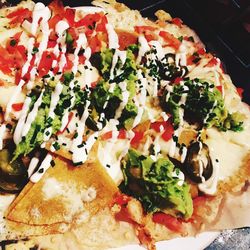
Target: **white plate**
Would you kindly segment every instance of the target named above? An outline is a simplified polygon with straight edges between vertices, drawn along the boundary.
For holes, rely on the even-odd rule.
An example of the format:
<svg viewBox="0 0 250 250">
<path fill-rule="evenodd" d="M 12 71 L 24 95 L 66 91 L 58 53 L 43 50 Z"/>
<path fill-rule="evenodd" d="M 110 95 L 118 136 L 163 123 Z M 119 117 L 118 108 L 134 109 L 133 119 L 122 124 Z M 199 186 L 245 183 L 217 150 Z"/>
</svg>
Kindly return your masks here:
<svg viewBox="0 0 250 250">
<path fill-rule="evenodd" d="M 195 237 L 177 238 L 172 240 L 159 242 L 156 244 L 157 248 L 155 249 L 160 250 L 173 250 L 171 249 L 178 250 L 201 250 L 208 246 L 220 233 L 218 232 L 207 232 L 199 234 Z M 142 247 L 137 245 L 128 245 L 128 246 L 117 248 L 112 248 L 112 250 L 144 250 L 146 249 Z"/>
</svg>

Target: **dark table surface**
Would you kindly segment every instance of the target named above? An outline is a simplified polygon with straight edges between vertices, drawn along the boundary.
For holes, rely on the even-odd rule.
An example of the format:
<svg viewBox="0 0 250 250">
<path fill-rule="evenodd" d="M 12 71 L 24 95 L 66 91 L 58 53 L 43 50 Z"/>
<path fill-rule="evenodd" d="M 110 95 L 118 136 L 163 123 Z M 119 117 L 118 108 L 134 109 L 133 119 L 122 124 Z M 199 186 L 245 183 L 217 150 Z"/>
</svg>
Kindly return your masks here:
<svg viewBox="0 0 250 250">
<path fill-rule="evenodd" d="M 250 0 L 161 0 L 149 0 L 143 1 L 119 0 L 131 8 L 140 10 L 143 16 L 153 18 L 156 10 L 163 9 L 168 12 L 174 17 L 179 17 L 190 27 L 195 30 L 206 46 L 207 50 L 217 55 L 222 61 L 227 72 L 231 77 L 236 86 L 244 88 L 243 100 L 250 104 L 250 93 L 249 89 L 250 83 Z M 250 228 L 232 230 L 226 230 L 205 250 L 246 250 L 250 249 Z M 79 1 L 75 0 L 64 0 L 64 5 L 75 6 L 90 4 L 91 1 L 85 0 Z M 7 1 L 15 5 L 20 1 Z M 47 4 L 51 1 L 39 1 Z"/>
</svg>

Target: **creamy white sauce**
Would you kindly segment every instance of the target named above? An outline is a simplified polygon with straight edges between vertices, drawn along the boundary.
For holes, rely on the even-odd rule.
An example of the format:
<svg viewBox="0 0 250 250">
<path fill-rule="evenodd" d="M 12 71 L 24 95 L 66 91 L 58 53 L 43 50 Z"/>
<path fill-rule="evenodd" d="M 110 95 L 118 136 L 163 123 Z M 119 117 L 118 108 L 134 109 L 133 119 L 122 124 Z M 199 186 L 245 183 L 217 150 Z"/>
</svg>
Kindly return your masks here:
<svg viewBox="0 0 250 250">
<path fill-rule="evenodd" d="M 46 179 L 42 188 L 42 193 L 45 200 L 48 200 L 54 198 L 58 196 L 63 195 L 64 191 L 62 185 L 57 179 L 53 178 L 49 178 L 47 179 Z"/>
<path fill-rule="evenodd" d="M 1 124 L 0 127 L 0 150 L 4 149 L 3 148 L 3 142 L 4 136 L 6 129 L 6 124 Z"/>
<path fill-rule="evenodd" d="M 119 44 L 119 40 L 118 36 L 115 31 L 113 27 L 110 23 L 107 23 L 106 25 L 106 29 L 108 34 L 109 48 L 112 49 L 118 49 L 120 47 Z"/>
<path fill-rule="evenodd" d="M 120 105 L 116 111 L 115 118 L 115 119 L 119 119 L 121 115 L 123 110 L 127 104 L 128 102 L 130 93 L 129 92 L 127 89 L 127 83 L 125 82 L 120 82 L 119 85 L 120 89 L 121 87 L 122 94 L 121 92 L 122 96 L 122 100 L 120 104 Z"/>
<path fill-rule="evenodd" d="M 28 47 L 27 45 L 27 60 L 23 66 L 22 69 L 22 73 L 21 75 L 22 77 L 27 73 L 30 66 L 30 62 L 31 62 L 33 56 L 32 54 L 34 46 L 35 39 L 32 37 L 30 38 L 29 39 L 27 43 Z"/>
<path fill-rule="evenodd" d="M 181 163 L 184 163 L 187 155 L 187 147 L 183 147 L 182 149 L 181 158 Z"/>
<path fill-rule="evenodd" d="M 45 173 L 49 168 L 51 166 L 51 162 L 53 158 L 51 154 L 48 153 L 42 162 L 39 168 L 36 173 L 33 174 L 30 179 L 31 182 L 35 183 L 39 182 L 41 178 L 42 178 Z"/>
<path fill-rule="evenodd" d="M 140 45 L 138 55 L 136 62 L 139 63 L 140 63 L 142 58 L 145 54 L 147 52 L 150 50 L 150 46 L 149 46 L 147 41 L 145 37 L 141 35 L 140 35 L 138 39 Z"/>
<path fill-rule="evenodd" d="M 39 159 L 37 157 L 33 157 L 30 162 L 28 169 L 28 177 L 32 177 L 31 176 L 36 168 L 39 162 Z"/>
<path fill-rule="evenodd" d="M 121 67 L 122 66 L 124 65 L 126 61 L 126 57 L 127 53 L 126 51 L 121 51 L 117 49 L 116 49 L 112 59 L 112 63 L 110 73 L 110 79 L 114 79 L 115 68 L 119 59 L 120 59 L 122 63 Z"/>
<path fill-rule="evenodd" d="M 172 174 L 172 177 L 175 177 L 179 179 L 178 183 L 176 183 L 180 186 L 182 186 L 184 183 L 185 177 L 183 173 L 183 171 L 182 173 L 179 169 L 177 173 L 177 171 L 176 169 Z"/>
<path fill-rule="evenodd" d="M 37 4 L 36 2 L 32 15 L 31 32 L 31 34 L 35 36 L 37 32 L 39 25 L 39 21 L 41 18 L 43 23 L 43 20 L 48 21 L 51 16 L 51 14 L 50 9 L 43 4 L 44 3 L 39 2 Z"/>
<path fill-rule="evenodd" d="M 105 12 L 105 11 L 104 9 L 100 7 L 90 6 L 80 6 L 78 7 L 74 7 L 74 10 L 75 8 L 78 12 L 79 11 L 87 13 L 92 13 Z"/>
<path fill-rule="evenodd" d="M 48 117 L 53 119 L 55 118 L 55 114 L 54 111 L 59 101 L 60 97 L 61 94 L 63 89 L 63 86 L 59 81 L 55 87 L 54 91 L 53 91 L 51 96 L 50 107 Z M 44 141 L 48 141 L 52 134 L 52 128 L 50 125 L 50 127 L 45 129 L 44 134 Z"/>
<path fill-rule="evenodd" d="M 74 52 L 74 57 L 72 71 L 75 75 L 77 73 L 79 61 L 79 57 L 78 55 L 80 51 L 81 48 L 86 48 L 87 43 L 87 39 L 84 33 L 80 33 L 82 34 L 79 34 L 79 37 L 76 42 L 77 46 Z"/>
<path fill-rule="evenodd" d="M 82 148 L 76 147 L 73 152 L 72 159 L 74 163 L 83 163 L 87 160 L 88 156 L 89 153 L 97 139 L 99 134 L 98 130 L 97 132 L 95 132 L 91 135 L 89 137 L 85 143 L 85 144 Z"/>
<path fill-rule="evenodd" d="M 12 111 L 12 106 L 15 102 L 15 101 L 22 91 L 22 87 L 24 86 L 25 82 L 26 81 L 21 80 L 20 81 L 14 92 L 11 97 L 6 107 L 6 109 L 4 117 L 5 121 L 8 121 L 9 119 L 10 112 Z"/>
<path fill-rule="evenodd" d="M 152 45 L 156 50 L 157 54 L 155 55 L 157 55 L 157 59 L 160 60 L 162 60 L 165 55 L 163 48 L 159 41 L 151 41 L 148 43 L 151 47 Z"/>
<path fill-rule="evenodd" d="M 184 44 L 180 44 L 182 45 L 179 47 L 179 51 L 180 52 L 176 53 L 175 59 L 175 63 L 178 68 L 179 64 L 181 66 L 185 66 L 187 65 L 187 61 L 186 57 L 187 49 L 185 45 Z"/>
<path fill-rule="evenodd" d="M 35 119 L 37 115 L 38 111 L 39 108 L 42 102 L 42 99 L 44 91 L 43 89 L 39 97 L 35 103 L 33 108 L 29 114 L 28 113 L 27 119 L 23 127 L 22 132 L 22 137 L 26 136 L 30 128 L 32 123 Z"/>
<path fill-rule="evenodd" d="M 31 98 L 29 97 L 28 96 L 25 100 L 18 122 L 14 132 L 13 139 L 16 145 L 20 143 L 22 139 L 22 132 L 25 122 L 26 119 L 28 114 L 30 103 L 31 105 Z"/>
</svg>

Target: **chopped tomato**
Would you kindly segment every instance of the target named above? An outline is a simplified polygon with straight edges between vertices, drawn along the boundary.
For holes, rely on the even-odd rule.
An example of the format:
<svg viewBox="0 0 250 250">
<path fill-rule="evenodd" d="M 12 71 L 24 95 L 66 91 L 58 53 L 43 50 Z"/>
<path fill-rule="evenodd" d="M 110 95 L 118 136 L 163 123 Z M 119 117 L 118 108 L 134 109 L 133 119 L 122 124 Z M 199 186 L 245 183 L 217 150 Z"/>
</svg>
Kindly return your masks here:
<svg viewBox="0 0 250 250">
<path fill-rule="evenodd" d="M 120 131 L 119 129 L 118 139 L 126 139 L 127 138 L 127 134 L 126 130 L 122 129 Z"/>
<path fill-rule="evenodd" d="M 64 6 L 62 1 L 60 0 L 54 0 L 47 6 L 49 7 L 53 14 L 54 15 L 60 14 L 64 13 Z"/>
<path fill-rule="evenodd" d="M 161 136 L 164 141 L 169 141 L 172 137 L 174 133 L 174 129 L 172 124 L 169 122 L 167 122 L 167 125 L 164 132 L 163 132 L 162 136 Z"/>
<path fill-rule="evenodd" d="M 170 121 L 169 120 L 167 121 L 163 121 L 155 122 L 151 124 L 151 128 L 155 130 L 155 131 L 159 133 L 160 132 L 164 131 L 162 135 L 161 136 L 163 140 L 168 141 L 171 139 L 174 133 L 174 129 Z"/>
<path fill-rule="evenodd" d="M 129 45 L 136 44 L 138 40 L 138 35 L 135 33 L 119 30 L 115 31 L 117 32 L 119 38 L 119 42 L 120 48 L 118 49 L 122 50 L 126 49 Z"/>
<path fill-rule="evenodd" d="M 57 44 L 57 42 L 52 40 L 49 40 L 48 42 L 48 46 L 46 47 L 50 48 L 54 48 Z"/>
<path fill-rule="evenodd" d="M 167 42 L 169 46 L 173 47 L 174 49 L 178 50 L 181 44 L 181 41 L 179 40 L 171 34 L 169 32 L 165 31 L 160 31 L 159 35 Z"/>
<path fill-rule="evenodd" d="M 210 67 L 216 66 L 218 63 L 218 62 L 217 58 L 213 57 L 208 63 L 207 66 Z"/>
<path fill-rule="evenodd" d="M 155 131 L 159 133 L 160 132 L 161 132 L 166 129 L 167 123 L 166 121 L 160 121 L 152 123 L 151 122 L 151 126 L 150 127 L 155 130 Z"/>
<path fill-rule="evenodd" d="M 106 140 L 111 139 L 113 135 L 112 131 L 109 131 L 107 132 L 101 136 L 102 141 L 103 140 Z"/>
<path fill-rule="evenodd" d="M 178 77 L 176 78 L 175 78 L 174 82 L 175 84 L 179 84 L 183 79 L 184 78 Z"/>
<path fill-rule="evenodd" d="M 91 88 L 95 88 L 98 82 L 99 81 L 95 81 L 91 83 Z"/>
<path fill-rule="evenodd" d="M 39 75 L 41 77 L 42 77 L 48 74 L 49 71 L 52 67 L 53 60 L 57 60 L 56 59 L 55 55 L 51 52 L 45 51 L 42 56 L 41 60 L 38 67 Z"/>
<path fill-rule="evenodd" d="M 89 47 L 91 48 L 91 52 L 93 53 L 98 52 L 101 50 L 101 41 L 99 40 L 97 35 L 93 36 L 95 37 L 91 37 L 88 39 Z"/>
<path fill-rule="evenodd" d="M 235 90 L 237 90 L 237 92 L 241 98 L 242 98 L 244 90 L 244 89 L 239 87 Z"/>
<path fill-rule="evenodd" d="M 17 70 L 19 71 L 16 71 L 15 76 L 15 84 L 18 85 L 21 79 L 21 70 Z"/>
<path fill-rule="evenodd" d="M 65 12 L 64 17 L 67 21 L 69 25 L 70 26 L 74 26 L 75 22 L 75 9 L 70 8 L 66 8 Z"/>
<path fill-rule="evenodd" d="M 135 26 L 134 28 L 137 33 L 141 34 L 146 32 L 147 31 L 154 31 L 158 28 L 150 26 Z"/>
<path fill-rule="evenodd" d="M 144 132 L 136 131 L 134 131 L 135 134 L 130 143 L 132 147 L 137 147 L 139 143 L 140 143 L 143 138 L 144 134 Z"/>
<path fill-rule="evenodd" d="M 75 23 L 75 27 L 79 27 L 83 26 L 88 28 L 88 30 L 92 30 L 93 31 L 95 29 L 96 25 L 101 19 L 101 17 L 102 17 L 100 13 L 96 13 L 92 14 L 88 14 L 82 18 L 82 19 Z"/>
<path fill-rule="evenodd" d="M 132 198 L 122 193 L 117 193 L 114 198 L 113 201 L 112 205 L 117 204 L 121 206 L 126 205 L 127 205 L 127 204 L 131 199 Z"/>
<path fill-rule="evenodd" d="M 84 64 L 86 59 L 84 55 L 80 55 L 79 58 L 79 62 L 80 64 Z"/>
<path fill-rule="evenodd" d="M 31 18 L 32 14 L 32 13 L 29 9 L 25 8 L 20 8 L 12 12 L 7 15 L 7 18 L 12 19 L 10 22 L 10 24 L 14 24 L 21 23 L 26 19 L 27 19 Z"/>
<path fill-rule="evenodd" d="M 176 218 L 170 215 L 164 214 L 166 213 L 159 213 L 161 212 L 153 214 L 153 220 L 154 222 L 165 226 L 172 231 L 177 232 L 183 232 L 183 222 L 182 222 Z"/>
<path fill-rule="evenodd" d="M 183 22 L 180 18 L 173 18 L 172 21 L 172 23 L 180 27 L 181 27 L 181 26 Z"/>
<path fill-rule="evenodd" d="M 50 30 L 51 29 L 55 29 L 56 24 L 62 19 L 60 14 L 56 14 L 58 15 L 54 15 L 48 22 Z"/>
<path fill-rule="evenodd" d="M 156 29 L 155 27 L 149 26 L 135 26 L 135 31 L 140 34 L 144 34 L 145 37 L 148 42 L 154 40 L 158 39 L 157 38 L 156 34 L 154 33 L 153 33 Z"/>
<path fill-rule="evenodd" d="M 23 106 L 24 103 L 14 103 L 16 104 L 12 104 L 12 108 L 16 111 L 17 111 L 17 112 L 22 110 Z"/>
<path fill-rule="evenodd" d="M 101 136 L 102 141 L 103 140 L 107 140 L 112 138 L 113 134 L 113 132 L 111 131 L 109 131 L 107 132 Z M 127 135 L 126 131 L 127 130 L 121 129 L 118 134 L 117 138 L 120 139 L 126 139 L 127 137 Z"/>
<path fill-rule="evenodd" d="M 223 90 L 223 86 L 221 85 L 215 87 L 220 91 L 220 92 L 221 94 Z"/>
<path fill-rule="evenodd" d="M 198 49 L 197 53 L 200 55 L 204 55 L 206 52 L 207 51 L 203 48 L 199 48 L 201 49 Z"/>
<path fill-rule="evenodd" d="M 70 61 L 70 57 L 67 53 L 66 55 L 66 61 L 67 61 L 65 66 L 64 67 L 63 71 L 68 71 L 72 69 L 73 65 L 73 63 L 71 59 Z"/>
<path fill-rule="evenodd" d="M 100 21 L 96 26 L 96 32 L 107 32 L 106 29 L 106 25 L 108 22 L 107 17 L 104 15 L 103 15 Z"/>
<path fill-rule="evenodd" d="M 127 209 L 123 207 L 122 207 L 120 211 L 119 212 L 115 214 L 115 219 L 119 221 L 122 221 L 132 224 L 136 223 L 130 218 L 130 215 Z"/>
</svg>

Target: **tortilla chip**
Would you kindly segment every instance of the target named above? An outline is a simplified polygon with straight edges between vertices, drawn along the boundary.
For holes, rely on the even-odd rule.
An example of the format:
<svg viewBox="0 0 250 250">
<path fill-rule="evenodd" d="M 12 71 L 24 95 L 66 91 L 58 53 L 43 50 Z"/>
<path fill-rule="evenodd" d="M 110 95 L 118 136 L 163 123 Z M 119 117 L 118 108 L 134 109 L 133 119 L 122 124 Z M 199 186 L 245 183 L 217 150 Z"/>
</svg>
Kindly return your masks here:
<svg viewBox="0 0 250 250">
<path fill-rule="evenodd" d="M 50 168 L 39 182 L 35 183 L 29 183 L 20 194 L 11 206 L 7 212 L 7 219 L 11 221 L 22 223 L 29 225 L 42 226 L 46 225 L 47 226 L 60 223 L 71 223 L 74 221 L 78 220 L 87 212 L 91 215 L 96 213 L 101 208 L 108 206 L 113 196 L 117 192 L 117 188 L 109 176 L 98 162 L 90 162 L 78 167 L 74 167 L 60 157 L 55 158 L 55 166 Z M 88 197 L 87 191 L 96 192 L 96 197 Z"/>
</svg>

